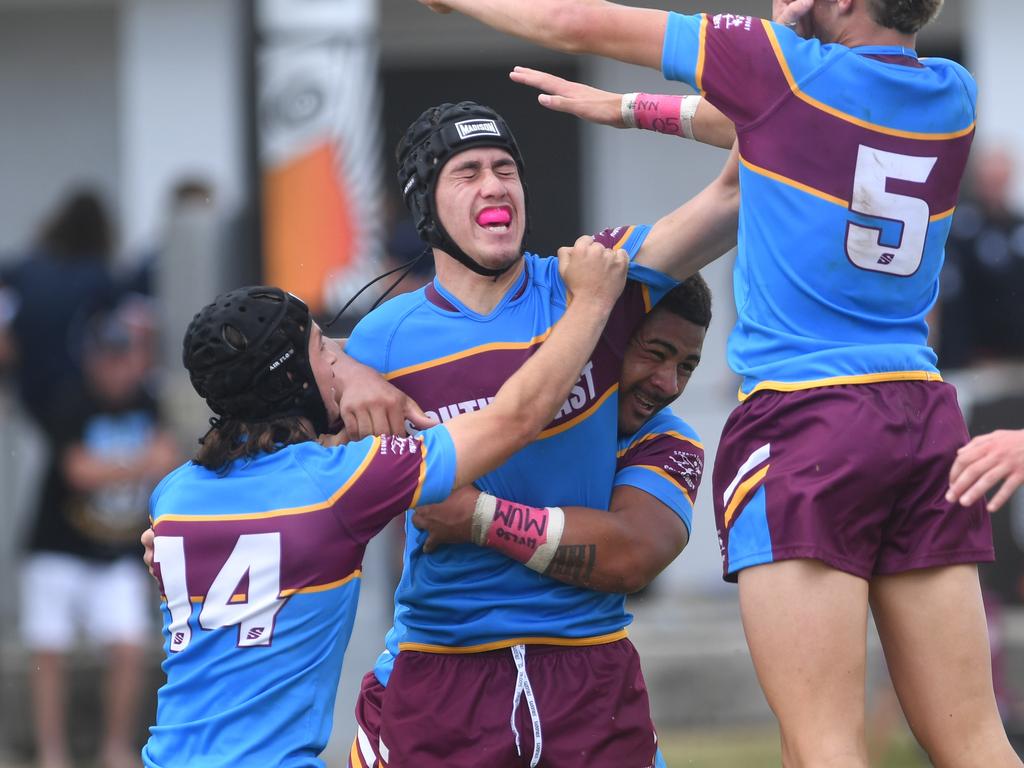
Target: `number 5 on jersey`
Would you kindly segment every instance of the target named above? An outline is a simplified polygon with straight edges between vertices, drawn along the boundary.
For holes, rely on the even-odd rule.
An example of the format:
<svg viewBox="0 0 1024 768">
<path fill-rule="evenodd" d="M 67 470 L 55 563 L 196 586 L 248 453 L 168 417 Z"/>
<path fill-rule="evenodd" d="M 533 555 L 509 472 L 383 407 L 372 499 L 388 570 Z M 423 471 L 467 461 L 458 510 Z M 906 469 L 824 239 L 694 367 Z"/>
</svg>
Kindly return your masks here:
<svg viewBox="0 0 1024 768">
<path fill-rule="evenodd" d="M 270 646 L 276 614 L 287 600 L 280 597 L 280 532 L 241 535 L 227 560 L 214 578 L 206 594 L 198 597 L 203 602 L 198 619 L 201 629 L 208 630 L 238 626 L 238 647 Z M 160 575 L 171 618 L 169 628 L 171 652 L 179 652 L 188 646 L 191 640 L 190 618 L 193 609 L 186 576 L 184 537 L 158 536 L 154 540 L 154 562 L 160 564 Z M 235 590 L 248 574 L 248 591 L 240 596 Z"/>
<path fill-rule="evenodd" d="M 919 183 L 926 182 L 938 158 L 900 155 L 860 144 L 850 209 L 858 218 L 877 220 L 863 225 L 850 221 L 847 226 L 846 249 L 850 261 L 859 268 L 899 276 L 910 276 L 917 271 L 923 258 L 930 217 L 929 204 L 923 199 L 887 191 L 887 182 L 891 179 Z M 884 226 L 887 221 L 892 225 L 887 239 Z M 883 244 L 883 239 L 890 241 L 892 245 Z"/>
</svg>

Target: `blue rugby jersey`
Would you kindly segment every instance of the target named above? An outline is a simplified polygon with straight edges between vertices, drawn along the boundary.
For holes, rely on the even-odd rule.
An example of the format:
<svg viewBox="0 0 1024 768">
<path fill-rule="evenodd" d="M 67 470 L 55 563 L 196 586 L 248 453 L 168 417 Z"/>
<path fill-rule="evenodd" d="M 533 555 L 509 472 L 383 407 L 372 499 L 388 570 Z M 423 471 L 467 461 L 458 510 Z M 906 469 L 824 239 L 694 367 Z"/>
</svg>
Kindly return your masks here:
<svg viewBox="0 0 1024 768">
<path fill-rule="evenodd" d="M 738 255 L 733 273 L 738 320 L 729 341 L 729 365 L 743 377 L 740 399 L 760 389 L 790 390 L 830 384 L 938 378 L 935 355 L 927 344 L 926 315 L 936 299 L 943 251 L 975 127 L 976 84 L 970 74 L 954 61 L 918 58 L 912 49 L 875 46 L 854 48 L 802 39 L 784 27 L 760 19 L 730 14 L 687 16 L 670 13 L 661 63 L 665 77 L 690 83 L 736 123 L 741 159 L 741 201 Z"/>
<path fill-rule="evenodd" d="M 391 300 L 359 322 L 346 346 L 347 353 L 376 369 L 441 420 L 486 406 L 509 375 L 535 350 L 564 311 L 566 297 L 555 259 L 526 254 L 524 272 L 489 315 L 480 315 L 467 308 L 435 282 L 418 291 Z M 396 594 L 395 625 L 386 643 L 394 654 L 401 648 L 447 652 L 483 651 L 523 642 L 595 643 L 622 637 L 630 620 L 620 598 L 552 581 L 496 552 L 471 545 L 448 546 L 426 557 L 421 550 L 426 534 L 413 526 L 407 517 L 404 572 Z M 535 441 L 477 484 L 487 492 L 536 506 L 575 504 L 607 509 L 615 470 L 618 383 L 624 351 L 635 326 L 676 281 L 634 263 L 626 289 L 612 313 L 601 340 L 560 413 Z M 636 255 L 650 228 L 639 226 L 604 231 L 598 240 Z M 381 667 L 377 675 L 385 682 L 390 670 Z"/>
<path fill-rule="evenodd" d="M 704 446 L 694 429 L 668 408 L 664 408 L 653 416 L 633 435 L 620 439 L 617 454 L 617 469 L 614 481 L 615 486 L 633 486 L 648 493 L 673 510 L 685 524 L 688 534 L 692 534 L 692 521 L 693 507 L 704 470 Z"/>
<path fill-rule="evenodd" d="M 683 420 L 666 407 L 655 414 L 636 433 L 618 440 L 616 469 L 613 486 L 632 486 L 652 495 L 675 512 L 691 534 L 693 506 L 704 471 L 704 448 L 696 432 Z M 387 639 L 386 648 L 379 657 L 375 669 L 376 676 L 383 684 L 387 684 L 397 647 L 397 632 L 393 629 Z M 625 613 L 625 595 L 609 595 L 609 601 Z"/>
<path fill-rule="evenodd" d="M 155 570 L 161 586 L 166 682 L 158 692 L 157 720 L 141 756 L 147 767 L 323 766 L 318 756 L 328 740 L 343 657 L 355 619 L 362 555 L 369 539 L 410 505 L 440 501 L 449 494 L 455 477 L 455 449 L 445 426 L 425 430 L 419 438 L 377 437 L 330 449 L 308 441 L 248 460 L 237 460 L 225 476 L 188 462 L 167 476 L 153 492 L 150 508 L 155 532 Z"/>
</svg>

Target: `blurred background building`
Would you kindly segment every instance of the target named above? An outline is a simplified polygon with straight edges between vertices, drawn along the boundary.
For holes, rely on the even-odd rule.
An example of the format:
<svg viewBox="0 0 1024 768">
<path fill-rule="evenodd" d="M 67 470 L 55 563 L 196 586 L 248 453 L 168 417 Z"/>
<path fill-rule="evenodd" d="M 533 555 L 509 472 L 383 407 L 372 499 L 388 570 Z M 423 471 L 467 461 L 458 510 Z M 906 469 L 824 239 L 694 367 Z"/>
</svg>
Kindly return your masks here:
<svg viewBox="0 0 1024 768">
<path fill-rule="evenodd" d="M 491 104 L 510 121 L 524 152 L 533 217 L 528 247 L 544 254 L 607 226 L 652 221 L 701 189 L 724 162 L 724 153 L 668 137 L 593 127 L 539 108 L 532 92 L 507 80 L 512 65 L 528 65 L 615 91 L 673 90 L 654 72 L 591 58 L 559 56 L 492 32 L 460 16 L 436 16 L 411 0 L 0 0 L 0 330 L 0 463 L 0 580 L 12 588 L 0 590 L 0 755 L 27 761 L 32 738 L 26 699 L 28 654 L 19 644 L 17 589 L 21 556 L 49 450 L 47 436 L 17 396 L 18 359 L 10 330 L 22 309 L 11 271 L 37 253 L 50 215 L 74 188 L 90 187 L 109 209 L 114 236 L 104 260 L 116 290 L 148 293 L 158 322 L 160 399 L 166 422 L 189 452 L 207 417 L 181 369 L 178 344 L 192 313 L 223 289 L 259 279 L 282 284 L 331 314 L 367 279 L 418 254 L 419 247 L 395 188 L 392 149 L 407 124 L 429 104 L 468 98 Z M 1024 105 L 1011 53 L 1024 22 L 1024 4 L 1007 0 L 948 0 L 939 21 L 920 37 L 920 54 L 957 58 L 980 82 L 977 164 L 956 217 L 941 301 L 934 318 L 935 344 L 977 429 L 1024 426 L 1024 172 Z M 644 659 L 660 728 L 762 727 L 770 721 L 744 645 L 733 588 L 722 583 L 707 479 L 698 502 L 693 537 L 685 553 L 634 605 L 638 618 L 631 633 Z M 710 467 L 721 426 L 735 402 L 737 382 L 725 363 L 724 346 L 733 317 L 729 256 L 705 270 L 717 304 L 701 367 L 676 407 L 705 437 Z M 375 657 L 390 619 L 393 578 L 388 541 L 380 540 L 368 552 L 360 616 L 345 665 L 329 764 L 340 764 L 351 739 L 350 713 L 357 682 Z M 1000 563 L 987 578 L 1006 606 L 999 624 L 1010 718 L 1016 684 L 1024 690 L 1024 588 L 1024 505 L 1019 497 L 1000 517 Z M 641 3 L 676 10 L 767 14 L 769 0 L 646 1 Z M 150 688 L 160 682 L 155 589 Z M 71 677 L 85 681 L 98 662 L 85 647 Z M 399 289 L 415 287 L 431 276 L 422 264 Z M 89 751 L 89 728 L 81 727 L 79 751 Z M 377 296 L 372 290 L 350 320 Z M 73 334 L 50 343 L 75 345 Z M 63 289 L 87 286 L 71 277 Z"/>
</svg>

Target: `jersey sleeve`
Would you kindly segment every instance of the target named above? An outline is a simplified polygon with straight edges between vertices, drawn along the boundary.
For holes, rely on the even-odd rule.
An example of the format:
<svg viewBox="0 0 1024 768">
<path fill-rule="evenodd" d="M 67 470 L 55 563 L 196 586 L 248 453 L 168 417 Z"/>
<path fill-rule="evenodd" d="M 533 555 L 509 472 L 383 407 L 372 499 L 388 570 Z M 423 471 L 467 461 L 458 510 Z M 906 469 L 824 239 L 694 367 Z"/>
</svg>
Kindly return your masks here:
<svg viewBox="0 0 1024 768">
<path fill-rule="evenodd" d="M 663 75 L 668 79 L 685 82 L 698 90 L 740 128 L 758 119 L 791 90 L 792 80 L 819 63 L 821 47 L 817 41 L 804 40 L 784 26 L 754 17 L 724 13 L 692 15 L 669 13 L 662 58 Z"/>
<path fill-rule="evenodd" d="M 628 253 L 630 260 L 628 279 L 641 287 L 647 312 L 677 284 L 677 280 L 661 272 L 636 263 L 636 258 L 651 229 L 651 225 L 631 225 L 607 228 L 594 235 L 595 241 L 610 249 L 623 249 Z M 626 291 L 631 290 L 628 283 Z"/>
<path fill-rule="evenodd" d="M 675 512 L 685 524 L 688 532 L 692 532 L 692 517 L 693 507 L 704 470 L 704 448 L 691 429 L 679 430 L 666 428 L 654 430 L 636 437 L 626 448 L 619 453 L 614 486 L 633 486 L 656 498 Z"/>
<path fill-rule="evenodd" d="M 650 225 L 632 225 L 604 229 L 593 236 L 595 240 L 608 248 L 626 250 L 630 258 L 630 263 L 627 282 L 609 317 L 601 341 L 607 344 L 612 354 L 621 364 L 628 342 L 634 331 L 658 301 L 678 283 L 675 279 L 656 270 L 635 263 L 635 259 L 651 229 Z"/>
<path fill-rule="evenodd" d="M 385 435 L 365 439 L 354 444 L 322 450 L 319 458 L 308 467 L 323 487 L 326 482 L 333 508 L 340 523 L 357 542 L 365 544 L 396 516 L 421 503 L 434 503 L 447 497 L 451 491 L 455 476 L 455 449 L 446 427 L 436 426 L 415 437 L 401 437 Z"/>
</svg>

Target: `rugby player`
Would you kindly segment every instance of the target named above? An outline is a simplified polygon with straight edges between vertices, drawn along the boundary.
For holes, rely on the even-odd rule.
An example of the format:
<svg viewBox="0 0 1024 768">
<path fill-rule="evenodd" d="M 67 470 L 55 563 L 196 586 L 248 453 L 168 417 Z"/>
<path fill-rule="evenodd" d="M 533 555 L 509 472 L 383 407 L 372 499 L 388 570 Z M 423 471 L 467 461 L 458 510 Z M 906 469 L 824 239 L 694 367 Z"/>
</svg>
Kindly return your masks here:
<svg viewBox="0 0 1024 768">
<path fill-rule="evenodd" d="M 924 319 L 937 294 L 942 254 L 975 126 L 976 85 L 968 72 L 951 61 L 916 57 L 916 33 L 938 13 L 940 0 L 775 0 L 779 24 L 734 14 L 689 16 L 592 0 L 445 0 L 421 0 L 438 10 L 458 10 L 497 28 L 561 50 L 593 53 L 661 69 L 669 79 L 686 81 L 735 124 L 741 158 L 741 235 L 734 276 L 738 320 L 729 345 L 729 362 L 742 379 L 741 404 L 726 424 L 714 472 L 714 497 L 726 579 L 738 579 L 745 632 L 762 688 L 779 721 L 785 765 L 865 766 L 864 693 L 867 612 L 870 603 L 902 706 L 915 735 L 936 765 L 1019 765 L 997 715 L 976 563 L 993 559 L 990 522 L 983 504 L 955 505 L 945 498 L 948 470 L 968 437 L 953 388 L 941 381 Z"/>
<path fill-rule="evenodd" d="M 525 564 L 497 551 L 468 544 L 452 545 L 426 556 L 422 548 L 428 534 L 413 527 L 407 516 L 405 567 L 396 595 L 395 623 L 374 673 L 384 691 L 379 753 L 388 764 L 426 766 L 528 765 L 649 766 L 655 763 L 656 738 L 636 651 L 625 636 L 629 620 L 623 596 L 598 592 L 542 576 L 543 557 Z M 527 355 L 564 308 L 567 296 L 549 261 L 522 251 L 527 219 L 523 158 L 502 118 L 487 107 L 465 102 L 429 108 L 410 126 L 398 148 L 399 183 L 422 238 L 433 247 L 438 278 L 422 290 L 393 299 L 359 322 L 345 351 L 375 369 L 441 421 L 486 406 L 513 362 Z M 479 488 L 498 498 L 512 499 L 546 511 L 549 526 L 545 553 L 557 552 L 567 505 L 608 510 L 616 467 L 618 382 L 623 356 L 633 331 L 665 292 L 734 245 L 737 195 L 735 166 L 730 163 L 704 191 L 654 224 L 605 230 L 597 240 L 631 253 L 630 280 L 573 395 L 538 440 L 481 481 Z M 569 690 L 561 672 L 569 664 L 579 673 Z"/>
<path fill-rule="evenodd" d="M 185 333 L 183 359 L 194 387 L 216 414 L 195 458 L 168 475 L 153 492 L 154 568 L 163 596 L 166 684 L 159 690 L 157 720 L 141 756 L 146 766 L 323 766 L 318 756 L 327 742 L 342 660 L 355 616 L 361 561 L 367 541 L 394 517 L 420 501 L 435 502 L 498 465 L 537 435 L 562 405 L 579 376 L 624 285 L 628 259 L 624 251 L 612 252 L 587 237 L 561 250 L 556 267 L 574 299 L 536 352 L 508 377 L 487 409 L 461 415 L 410 438 L 381 436 L 334 447 L 320 446 L 315 437 L 340 423 L 336 344 L 324 337 L 300 299 L 270 286 L 247 287 L 223 294 L 197 314 Z"/>
<path fill-rule="evenodd" d="M 704 338 L 711 319 L 711 292 L 699 273 L 682 282 L 665 296 L 634 333 L 624 356 L 619 383 L 618 430 L 618 456 L 610 512 L 567 506 L 561 543 L 543 574 L 549 578 L 600 591 L 630 593 L 646 587 L 686 546 L 691 529 L 693 504 L 703 475 L 704 451 L 697 433 L 668 407 L 682 394 L 700 360 Z M 471 542 L 472 518 L 483 493 L 469 486 L 453 493 L 445 503 L 418 507 L 411 522 L 430 533 L 423 546 L 427 554 L 440 544 Z M 349 768 L 375 768 L 382 764 L 379 746 L 383 686 L 372 671 L 365 675 L 356 707 L 357 731 L 349 758 Z M 537 543 L 527 536 L 525 547 L 508 547 L 498 536 L 482 543 L 524 563 L 536 555 Z M 539 514 L 512 501 L 484 499 L 484 505 L 500 504 L 523 511 L 512 514 Z M 557 719 L 559 727 L 581 727 L 579 722 L 565 721 L 564 716 Z"/>
</svg>

